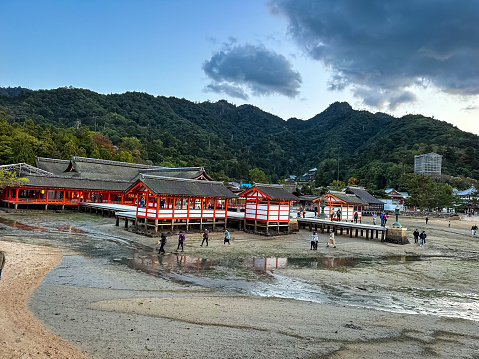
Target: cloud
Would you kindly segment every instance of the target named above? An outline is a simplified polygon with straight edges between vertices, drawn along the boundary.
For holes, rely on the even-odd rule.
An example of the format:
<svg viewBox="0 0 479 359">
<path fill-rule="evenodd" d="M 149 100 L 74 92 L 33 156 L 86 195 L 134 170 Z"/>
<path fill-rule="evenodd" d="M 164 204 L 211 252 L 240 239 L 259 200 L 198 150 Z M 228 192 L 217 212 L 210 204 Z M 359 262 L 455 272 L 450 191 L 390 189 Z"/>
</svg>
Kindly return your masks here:
<svg viewBox="0 0 479 359">
<path fill-rule="evenodd" d="M 216 53 L 212 56 L 210 60 L 204 62 L 203 67 L 204 72 L 212 81 L 205 89 L 206 91 L 221 92 L 233 97 L 244 99 L 248 99 L 248 94 L 252 94 L 257 96 L 277 94 L 281 94 L 290 97 L 296 97 L 299 93 L 299 89 L 302 82 L 301 74 L 293 70 L 291 63 L 283 56 L 267 49 L 262 46 L 244 45 L 238 45 L 234 42 L 229 45 L 227 43 L 223 50 Z"/>
<path fill-rule="evenodd" d="M 270 0 L 269 5 L 272 14 L 285 16 L 289 23 L 289 32 L 295 40 L 310 57 L 323 63 L 332 73 L 329 88 L 336 91 L 351 88 L 355 95 L 379 106 L 394 108 L 403 103 L 414 101 L 416 96 L 409 90 L 415 86 L 427 87 L 432 85 L 447 93 L 469 96 L 479 94 L 479 27 L 476 22 L 479 17 L 479 1 L 461 0 L 392 0 L 388 1 L 370 0 L 361 1 L 353 0 Z"/>
<path fill-rule="evenodd" d="M 463 108 L 460 109 L 463 111 L 475 111 L 479 109 L 479 107 L 475 105 L 469 105 Z"/>
</svg>

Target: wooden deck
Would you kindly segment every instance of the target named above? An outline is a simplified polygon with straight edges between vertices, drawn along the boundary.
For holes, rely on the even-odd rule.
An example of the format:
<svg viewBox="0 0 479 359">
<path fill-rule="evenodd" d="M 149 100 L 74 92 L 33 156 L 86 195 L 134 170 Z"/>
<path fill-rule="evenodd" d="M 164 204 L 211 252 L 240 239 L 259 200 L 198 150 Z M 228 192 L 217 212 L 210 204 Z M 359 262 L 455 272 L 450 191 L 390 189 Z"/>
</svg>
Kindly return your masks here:
<svg viewBox="0 0 479 359">
<path fill-rule="evenodd" d="M 328 219 L 308 218 L 297 218 L 299 227 L 305 228 L 308 226 L 310 230 L 321 231 L 321 233 L 329 232 L 332 229 L 336 234 L 341 235 L 345 233 L 351 238 L 356 237 L 362 237 L 368 239 L 380 239 L 381 241 L 385 241 L 387 232 L 387 227 L 383 227 L 378 225 L 373 225 L 357 223 L 337 221 L 332 221 Z"/>
</svg>

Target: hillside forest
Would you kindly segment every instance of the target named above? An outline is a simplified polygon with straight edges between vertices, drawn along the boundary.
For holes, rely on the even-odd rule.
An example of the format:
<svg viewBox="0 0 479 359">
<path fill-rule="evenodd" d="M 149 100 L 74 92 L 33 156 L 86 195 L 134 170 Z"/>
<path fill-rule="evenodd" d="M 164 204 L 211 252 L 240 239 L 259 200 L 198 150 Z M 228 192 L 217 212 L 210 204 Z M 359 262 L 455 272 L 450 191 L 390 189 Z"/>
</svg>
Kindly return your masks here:
<svg viewBox="0 0 479 359">
<path fill-rule="evenodd" d="M 204 166 L 214 179 L 243 181 L 258 180 L 277 183 L 292 175 L 300 175 L 312 168 L 318 169 L 312 188 L 330 185 L 333 181 L 360 184 L 374 191 L 386 188 L 407 190 L 411 182 L 415 155 L 434 152 L 443 156 L 442 177 L 439 182 L 462 190 L 479 181 L 479 136 L 465 132 L 448 123 L 420 115 L 408 115 L 398 118 L 383 113 L 354 110 L 349 104 L 337 102 L 330 105 L 327 109 L 307 121 L 293 118 L 286 121 L 251 105 L 237 106 L 226 101 L 196 103 L 183 99 L 151 95 L 137 92 L 104 95 L 88 90 L 68 87 L 49 90 L 30 90 L 19 88 L 0 88 L 0 164 L 23 162 L 34 164 L 36 156 L 67 159 L 72 155 L 174 167 L 185 166 Z"/>
</svg>

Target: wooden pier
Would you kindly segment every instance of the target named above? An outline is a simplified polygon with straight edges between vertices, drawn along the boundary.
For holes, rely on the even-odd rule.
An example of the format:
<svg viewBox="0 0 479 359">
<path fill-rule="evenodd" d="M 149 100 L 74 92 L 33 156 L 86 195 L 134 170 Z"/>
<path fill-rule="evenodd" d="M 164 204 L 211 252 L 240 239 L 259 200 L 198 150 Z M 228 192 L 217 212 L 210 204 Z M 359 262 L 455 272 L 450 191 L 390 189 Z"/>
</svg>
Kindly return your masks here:
<svg viewBox="0 0 479 359">
<path fill-rule="evenodd" d="M 297 218 L 298 226 L 304 228 L 308 226 L 310 231 L 314 230 L 323 233 L 329 233 L 331 229 L 338 235 L 342 235 L 345 234 L 352 238 L 362 237 L 366 239 L 379 239 L 382 241 L 386 241 L 387 228 L 382 226 L 357 223 L 350 222 L 332 221 L 328 219 L 308 218 Z"/>
</svg>

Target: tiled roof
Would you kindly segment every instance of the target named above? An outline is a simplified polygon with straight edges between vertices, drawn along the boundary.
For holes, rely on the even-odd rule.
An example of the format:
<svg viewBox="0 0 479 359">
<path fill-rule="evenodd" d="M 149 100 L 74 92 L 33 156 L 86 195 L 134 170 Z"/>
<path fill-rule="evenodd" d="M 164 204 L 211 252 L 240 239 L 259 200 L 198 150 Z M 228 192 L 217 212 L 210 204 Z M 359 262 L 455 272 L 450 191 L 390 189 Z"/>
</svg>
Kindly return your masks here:
<svg viewBox="0 0 479 359">
<path fill-rule="evenodd" d="M 294 195 L 285 189 L 283 185 L 275 185 L 259 184 L 255 184 L 252 188 L 247 191 L 251 191 L 254 187 L 260 191 L 273 200 L 299 201 L 299 198 Z"/>
<path fill-rule="evenodd" d="M 67 168 L 70 162 L 69 160 L 56 159 L 40 157 L 37 157 L 36 161 L 35 166 L 41 169 L 52 173 L 56 175 L 61 175 Z"/>
<path fill-rule="evenodd" d="M 364 202 L 368 204 L 384 204 L 383 202 L 378 199 L 377 199 L 365 190 L 365 189 L 357 187 L 350 186 L 346 188 L 346 193 L 351 192 L 358 197 Z"/>
<path fill-rule="evenodd" d="M 159 167 L 155 167 L 157 168 L 140 169 L 140 173 L 148 175 L 151 175 L 167 177 L 174 177 L 179 178 L 196 179 L 202 175 L 209 180 L 213 180 L 206 173 L 204 167 L 187 167 L 177 168 Z"/>
<path fill-rule="evenodd" d="M 95 180 L 79 178 L 75 178 L 60 176 L 50 176 L 28 175 L 28 182 L 22 183 L 22 187 L 47 187 L 51 189 L 63 189 L 94 190 L 117 191 L 125 191 L 130 186 L 131 182 L 125 181 L 118 181 L 112 180 L 108 181 L 104 180 Z"/>
<path fill-rule="evenodd" d="M 64 174 L 69 176 L 99 180 L 120 180 L 133 181 L 141 169 L 160 168 L 160 167 L 143 164 L 139 164 L 124 162 L 89 158 L 74 156 L 73 155 L 69 165 L 67 168 L 69 172 Z"/>
<path fill-rule="evenodd" d="M 159 176 L 141 175 L 140 177 L 133 185 L 129 186 L 128 190 L 134 187 L 134 186 L 139 180 L 152 191 L 156 194 L 161 195 L 176 195 L 196 197 L 236 198 L 237 196 L 232 192 L 226 188 L 222 182 L 176 178 Z"/>
</svg>

